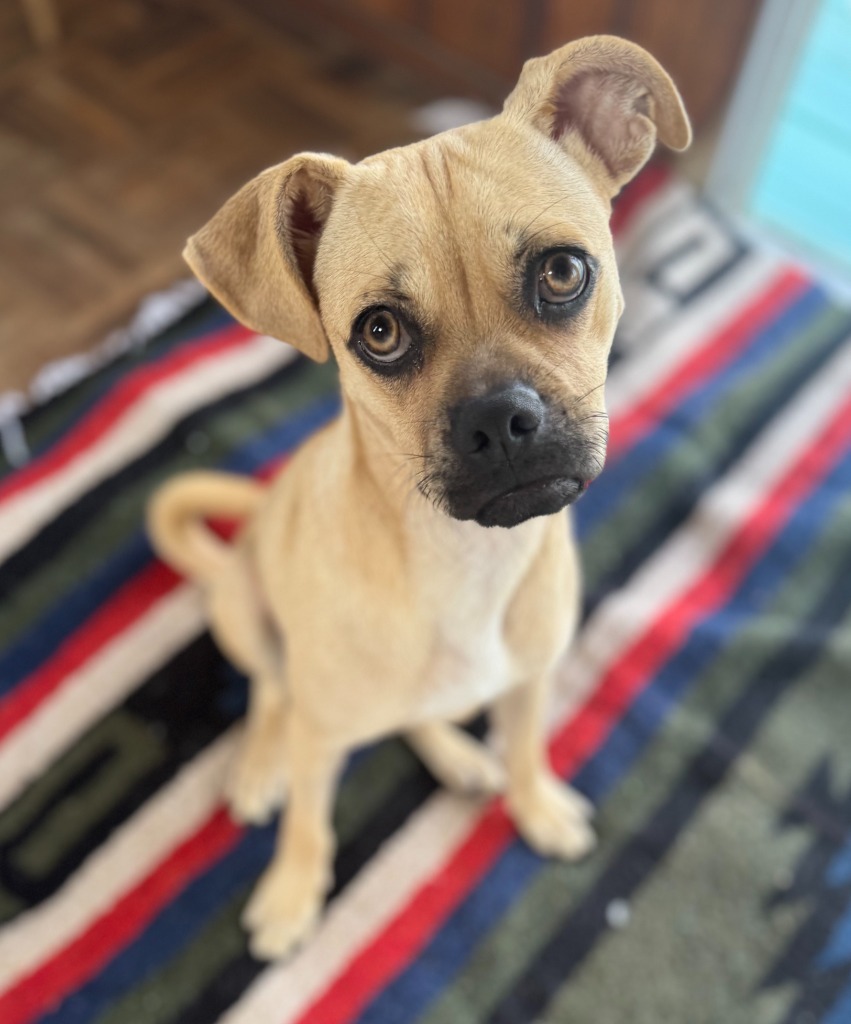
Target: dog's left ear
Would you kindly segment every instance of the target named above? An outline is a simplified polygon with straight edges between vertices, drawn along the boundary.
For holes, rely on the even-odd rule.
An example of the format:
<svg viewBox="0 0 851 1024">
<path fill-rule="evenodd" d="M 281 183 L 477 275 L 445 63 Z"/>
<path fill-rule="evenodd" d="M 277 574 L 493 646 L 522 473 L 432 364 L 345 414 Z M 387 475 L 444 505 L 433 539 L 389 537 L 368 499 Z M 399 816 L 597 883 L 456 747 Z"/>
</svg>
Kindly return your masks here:
<svg viewBox="0 0 851 1024">
<path fill-rule="evenodd" d="M 351 166 L 345 160 L 306 152 L 260 174 L 233 196 L 204 227 L 188 240 L 183 256 L 199 279 L 233 316 L 253 330 L 284 340 L 319 362 L 327 360 L 330 348 L 319 314 L 313 278 L 314 264 L 321 237 L 337 191 Z"/>
<path fill-rule="evenodd" d="M 676 86 L 658 62 L 639 46 L 616 36 L 591 36 L 569 44 L 544 57 L 526 61 L 517 85 L 504 104 L 505 117 L 524 120 L 570 150 L 578 143 L 584 150 L 576 156 L 589 157 L 602 169 L 612 196 L 639 171 L 652 153 L 657 139 L 674 150 L 684 150 L 691 142 L 690 124 Z"/>
</svg>

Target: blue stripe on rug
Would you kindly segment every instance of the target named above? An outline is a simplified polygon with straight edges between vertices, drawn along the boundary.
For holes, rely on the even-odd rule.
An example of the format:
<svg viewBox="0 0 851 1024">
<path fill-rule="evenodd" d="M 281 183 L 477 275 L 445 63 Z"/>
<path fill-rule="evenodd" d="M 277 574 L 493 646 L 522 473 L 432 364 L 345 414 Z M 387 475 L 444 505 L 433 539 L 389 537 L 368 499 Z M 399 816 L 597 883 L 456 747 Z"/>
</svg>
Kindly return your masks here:
<svg viewBox="0 0 851 1024">
<path fill-rule="evenodd" d="M 830 1010 L 826 1017 L 823 1018 L 822 1024 L 849 1024 L 851 1021 L 851 984 L 849 984 Z"/>
<path fill-rule="evenodd" d="M 849 907 L 843 917 L 837 922 L 825 948 L 821 952 L 815 962 L 819 970 L 828 971 L 840 968 L 848 968 L 851 973 L 851 907 Z"/>
<path fill-rule="evenodd" d="M 831 863 L 826 877 L 829 885 L 834 888 L 851 885 L 851 837 L 850 835 L 844 846 L 834 858 Z"/>
</svg>

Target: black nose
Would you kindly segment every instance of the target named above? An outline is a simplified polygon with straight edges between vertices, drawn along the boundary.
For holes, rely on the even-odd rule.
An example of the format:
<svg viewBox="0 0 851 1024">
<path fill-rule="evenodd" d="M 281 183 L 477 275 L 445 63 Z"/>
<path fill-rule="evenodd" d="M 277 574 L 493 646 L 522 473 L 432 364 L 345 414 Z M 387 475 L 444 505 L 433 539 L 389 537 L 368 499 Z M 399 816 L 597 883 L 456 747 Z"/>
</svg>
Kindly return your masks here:
<svg viewBox="0 0 851 1024">
<path fill-rule="evenodd" d="M 513 457 L 525 446 L 530 444 L 543 422 L 545 409 L 543 401 L 534 389 L 524 384 L 517 383 L 482 396 L 465 400 L 456 407 L 451 418 L 451 436 L 454 447 L 461 455 L 474 456 L 487 461 L 498 461 Z"/>
</svg>

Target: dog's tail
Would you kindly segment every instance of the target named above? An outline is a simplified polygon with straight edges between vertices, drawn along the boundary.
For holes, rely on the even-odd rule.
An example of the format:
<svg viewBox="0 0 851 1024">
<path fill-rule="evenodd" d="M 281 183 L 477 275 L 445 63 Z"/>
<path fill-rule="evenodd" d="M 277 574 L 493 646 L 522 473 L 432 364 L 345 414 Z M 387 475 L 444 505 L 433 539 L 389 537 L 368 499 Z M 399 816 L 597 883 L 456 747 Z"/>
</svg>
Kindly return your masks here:
<svg viewBox="0 0 851 1024">
<path fill-rule="evenodd" d="M 210 472 L 191 472 L 177 477 L 163 485 L 153 496 L 148 505 L 147 514 L 148 531 L 156 553 L 177 571 L 200 582 L 211 580 L 227 562 L 229 546 L 202 522 L 204 518 L 241 519 L 254 513 L 263 499 L 264 489 L 262 484 L 249 478 L 230 474 Z"/>
</svg>

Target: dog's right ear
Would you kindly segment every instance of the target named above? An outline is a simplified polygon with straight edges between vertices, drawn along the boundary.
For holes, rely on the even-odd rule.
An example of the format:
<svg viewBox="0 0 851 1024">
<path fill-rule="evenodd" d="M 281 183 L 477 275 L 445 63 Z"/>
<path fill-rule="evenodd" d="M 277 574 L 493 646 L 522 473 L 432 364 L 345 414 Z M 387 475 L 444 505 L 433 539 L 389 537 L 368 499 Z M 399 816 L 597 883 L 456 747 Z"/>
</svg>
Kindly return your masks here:
<svg viewBox="0 0 851 1024">
<path fill-rule="evenodd" d="M 564 46 L 547 56 L 527 61 L 504 109 L 506 117 L 523 120 L 560 145 L 591 161 L 610 196 L 614 194 L 639 171 L 652 153 L 657 139 L 678 152 L 688 147 L 692 138 L 689 121 L 674 82 L 655 59 L 638 45 L 617 37 L 603 35 L 584 38 Z"/>
<path fill-rule="evenodd" d="M 335 194 L 350 166 L 346 161 L 325 155 L 301 154 L 260 174 L 233 196 L 206 225 L 188 240 L 183 256 L 195 274 L 225 308 L 252 330 L 284 340 L 321 363 L 329 357 L 329 345 L 318 311 L 313 278 L 314 265 L 321 234 L 331 210 Z"/>
</svg>

